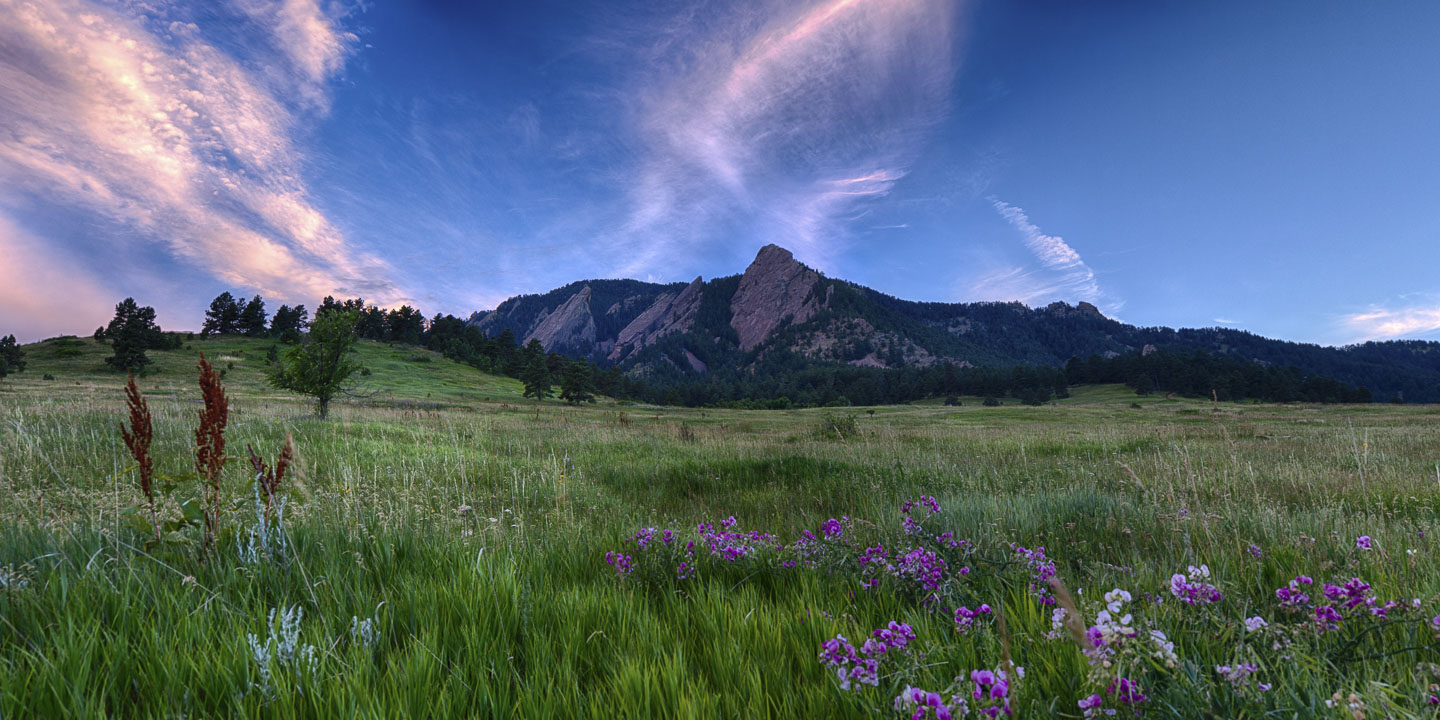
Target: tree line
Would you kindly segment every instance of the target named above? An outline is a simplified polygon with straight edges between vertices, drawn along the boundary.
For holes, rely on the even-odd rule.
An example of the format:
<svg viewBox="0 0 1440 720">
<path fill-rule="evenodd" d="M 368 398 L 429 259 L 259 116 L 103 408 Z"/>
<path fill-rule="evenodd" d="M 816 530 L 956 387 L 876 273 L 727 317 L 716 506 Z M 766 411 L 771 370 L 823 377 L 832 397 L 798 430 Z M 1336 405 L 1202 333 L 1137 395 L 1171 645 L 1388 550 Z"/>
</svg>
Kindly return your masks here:
<svg viewBox="0 0 1440 720">
<path fill-rule="evenodd" d="M 1295 368 L 1212 355 L 1202 350 L 1186 352 L 1167 351 L 1073 358 L 1064 366 L 975 367 L 945 361 L 925 367 L 882 368 L 813 364 L 794 352 L 774 351 L 745 369 L 696 374 L 683 371 L 683 349 L 662 341 L 654 350 L 671 359 L 640 377 L 613 365 L 605 366 L 546 350 L 537 338 L 521 345 L 509 328 L 491 336 L 453 315 L 437 314 L 427 321 L 419 310 L 407 304 L 387 311 L 361 299 L 323 298 L 312 321 L 305 305 L 281 305 L 271 317 L 261 296 L 243 300 L 226 291 L 214 299 L 205 315 L 201 338 L 223 335 L 266 336 L 296 347 L 282 357 L 272 352 L 272 384 L 316 397 L 322 412 L 358 368 L 342 361 L 356 338 L 423 347 L 485 372 L 520 379 L 526 397 L 541 399 L 557 396 L 570 403 L 593 402 L 597 395 L 658 405 L 768 409 L 829 406 L 898 404 L 937 398 L 954 405 L 964 396 L 983 398 L 986 404 L 999 404 L 1004 397 L 1034 406 L 1068 396 L 1071 385 L 1123 383 L 1142 395 L 1155 392 L 1238 401 L 1370 403 L 1370 391 Z M 94 338 L 111 343 L 113 353 L 106 362 L 119 371 L 142 371 L 149 362 L 146 350 L 179 348 L 183 336 L 159 329 L 154 310 L 126 297 L 107 326 L 97 329 Z M 22 355 L 12 336 L 0 341 L 0 378 L 24 368 Z M 318 375 L 341 376 L 338 381 L 319 382 Z M 314 332 L 329 317 L 322 334 Z"/>
</svg>

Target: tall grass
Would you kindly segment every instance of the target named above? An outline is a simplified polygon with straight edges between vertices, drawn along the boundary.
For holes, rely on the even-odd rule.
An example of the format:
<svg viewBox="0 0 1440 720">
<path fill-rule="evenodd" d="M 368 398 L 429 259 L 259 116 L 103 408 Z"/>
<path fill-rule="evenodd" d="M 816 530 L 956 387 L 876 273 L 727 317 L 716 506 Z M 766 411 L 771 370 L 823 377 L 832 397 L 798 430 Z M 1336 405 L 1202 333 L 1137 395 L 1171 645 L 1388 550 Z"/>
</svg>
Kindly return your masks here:
<svg viewBox="0 0 1440 720">
<path fill-rule="evenodd" d="M 636 552 L 631 535 L 641 527 L 689 528 L 728 516 L 791 541 L 829 517 L 849 516 L 880 534 L 900 534 L 899 501 L 930 493 L 945 509 L 932 522 L 975 544 L 976 560 L 965 590 L 1004 613 L 1014 662 L 1027 670 L 1015 687 L 1017 716 L 1079 716 L 1088 665 L 1075 643 L 1048 639 L 1051 608 L 1036 601 L 1009 547 L 1044 546 L 1081 606 L 1114 587 L 1164 597 L 1172 574 L 1206 563 L 1226 600 L 1202 612 L 1167 602 L 1143 612 L 1175 642 L 1180 667 L 1152 675 L 1145 712 L 1156 717 L 1343 717 L 1325 701 L 1355 693 L 1372 717 L 1428 717 L 1426 663 L 1440 662 L 1425 624 L 1397 622 L 1356 639 L 1345 633 L 1306 638 L 1287 654 L 1260 652 L 1260 675 L 1274 689 L 1255 698 L 1238 695 L 1214 670 L 1248 647 L 1244 618 L 1275 613 L 1274 591 L 1302 573 L 1327 580 L 1362 575 L 1383 598 L 1422 598 L 1428 617 L 1440 610 L 1436 410 L 1429 408 L 1210 407 L 1210 403 L 1156 402 L 1131 410 L 1129 400 L 1044 408 L 886 408 L 875 413 L 698 411 L 463 404 L 435 408 L 342 406 L 321 423 L 300 403 L 241 391 L 230 398 L 229 447 L 278 448 L 294 436 L 286 522 L 291 563 L 247 564 L 222 551 L 205 560 L 187 547 L 151 547 L 121 520 L 123 510 L 145 502 L 117 427 L 125 399 L 118 387 L 10 388 L 0 389 L 0 606 L 0 716 L 522 717 L 867 717 L 890 714 L 891 700 L 904 686 L 944 687 L 958 673 L 1000 664 L 1002 638 L 992 618 L 960 636 L 952 619 L 892 592 L 865 591 L 850 574 L 782 567 L 776 562 L 709 563 L 693 582 L 655 583 L 620 577 L 603 561 L 607 550 Z M 910 623 L 927 651 L 924 663 L 859 691 L 842 691 L 817 660 L 820 644 L 837 634 L 858 637 L 891 620 Z M 187 472 L 200 397 L 184 383 L 145 381 L 155 474 Z M 253 511 L 251 466 L 237 461 L 221 471 L 217 548 L 230 548 Z M 246 636 L 263 643 L 290 608 L 300 608 L 298 644 L 315 646 L 315 667 L 271 658 L 262 669 Z M 372 618 L 373 644 L 350 630 Z M 1350 426 L 1366 444 L 1358 466 Z M 1374 539 L 1369 553 L 1354 547 L 1360 534 Z M 181 510 L 160 499 L 161 520 Z"/>
</svg>

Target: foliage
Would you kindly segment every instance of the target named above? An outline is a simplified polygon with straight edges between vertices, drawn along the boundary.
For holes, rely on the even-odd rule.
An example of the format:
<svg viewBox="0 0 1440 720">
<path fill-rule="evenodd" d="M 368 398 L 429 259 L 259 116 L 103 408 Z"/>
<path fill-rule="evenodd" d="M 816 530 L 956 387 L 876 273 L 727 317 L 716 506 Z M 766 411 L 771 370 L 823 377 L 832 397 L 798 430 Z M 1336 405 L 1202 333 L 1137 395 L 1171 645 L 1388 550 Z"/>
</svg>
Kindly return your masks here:
<svg viewBox="0 0 1440 720">
<path fill-rule="evenodd" d="M 595 386 L 589 364 L 581 360 L 566 362 L 562 375 L 560 387 L 559 398 L 571 404 L 590 403 L 595 402 Z"/>
<path fill-rule="evenodd" d="M 175 342 L 167 336 L 155 322 L 155 310 L 151 307 L 142 307 L 132 298 L 127 298 L 116 306 L 114 316 L 104 331 L 104 337 L 111 342 L 113 353 L 105 362 L 117 370 L 132 372 L 144 369 L 150 362 L 146 352 L 153 349 L 160 349 L 174 346 Z"/>
<path fill-rule="evenodd" d="M 199 414 L 199 420 L 195 433 L 195 468 L 202 485 L 202 506 L 205 524 L 204 548 L 208 550 L 214 548 L 218 536 L 220 507 L 221 477 L 227 458 L 225 452 L 226 440 L 224 434 L 229 418 L 229 402 L 219 376 L 202 353 L 199 360 L 199 384 L 203 406 Z"/>
<path fill-rule="evenodd" d="M 4 379 L 8 374 L 21 372 L 25 369 L 26 363 L 24 359 L 25 353 L 18 344 L 13 334 L 0 338 L 0 380 Z"/>
<path fill-rule="evenodd" d="M 205 337 L 216 334 L 225 335 L 240 332 L 240 323 L 242 311 L 242 307 L 235 297 L 227 291 L 222 293 L 213 300 L 205 314 L 205 318 L 200 336 Z"/>
<path fill-rule="evenodd" d="M 275 387 L 316 398 L 317 414 L 323 419 L 328 416 L 329 403 L 337 395 L 352 389 L 349 378 L 361 369 L 361 365 L 352 356 L 356 338 L 356 326 L 359 316 L 353 311 L 329 311 L 317 316 L 304 340 L 286 352 L 268 375 L 270 383 Z"/>
</svg>

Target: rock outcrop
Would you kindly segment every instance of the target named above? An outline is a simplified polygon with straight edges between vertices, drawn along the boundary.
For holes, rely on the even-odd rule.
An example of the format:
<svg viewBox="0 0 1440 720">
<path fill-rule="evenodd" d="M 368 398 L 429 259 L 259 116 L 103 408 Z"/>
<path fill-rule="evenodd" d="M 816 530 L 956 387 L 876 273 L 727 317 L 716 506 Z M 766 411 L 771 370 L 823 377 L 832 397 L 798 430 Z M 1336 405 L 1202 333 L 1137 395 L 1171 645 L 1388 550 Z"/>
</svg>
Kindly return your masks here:
<svg viewBox="0 0 1440 720">
<path fill-rule="evenodd" d="M 772 244 L 762 248 L 744 273 L 731 303 L 732 315 L 731 326 L 736 330 L 741 350 L 749 351 L 760 345 L 778 328 L 787 322 L 800 323 L 812 318 L 822 307 L 822 300 L 814 295 L 814 289 L 821 276 L 793 258 L 789 251 Z"/>
<path fill-rule="evenodd" d="M 597 328 L 590 310 L 591 288 L 587 285 L 551 313 L 541 316 L 535 327 L 526 334 L 522 341 L 527 343 L 532 339 L 538 339 L 547 351 L 562 348 L 588 350 L 597 340 Z"/>
<path fill-rule="evenodd" d="M 612 361 L 616 361 L 629 354 L 653 344 L 661 338 L 673 333 L 684 333 L 692 329 L 699 310 L 704 283 L 701 277 L 697 277 L 679 293 L 663 293 L 655 302 L 621 330 L 608 357 Z"/>
</svg>

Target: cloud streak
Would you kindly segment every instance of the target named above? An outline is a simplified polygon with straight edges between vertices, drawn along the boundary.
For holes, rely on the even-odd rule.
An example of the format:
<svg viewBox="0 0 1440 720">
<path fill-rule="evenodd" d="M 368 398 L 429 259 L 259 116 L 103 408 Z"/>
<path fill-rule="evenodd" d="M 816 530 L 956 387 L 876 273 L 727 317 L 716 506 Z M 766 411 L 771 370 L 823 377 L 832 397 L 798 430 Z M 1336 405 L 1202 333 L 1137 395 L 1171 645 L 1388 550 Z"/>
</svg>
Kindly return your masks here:
<svg viewBox="0 0 1440 720">
<path fill-rule="evenodd" d="M 1038 268 L 1015 266 L 1001 268 L 985 274 L 972 284 L 971 295 L 983 299 L 1016 300 L 1032 305 L 1050 301 L 1086 301 L 1100 306 L 1112 314 L 1123 307 L 1123 302 L 1114 299 L 1101 289 L 1094 272 L 1074 249 L 1059 236 L 1047 234 L 1032 222 L 1025 210 L 991 197 L 990 202 L 995 211 L 1020 233 L 1028 250 L 1038 264 Z"/>
<path fill-rule="evenodd" d="M 742 254 L 764 241 L 784 244 L 804 259 L 824 267 L 843 246 L 849 223 L 864 214 L 864 204 L 887 195 L 905 174 L 928 130 L 944 117 L 954 66 L 953 38 L 957 9 L 951 0 L 824 0 L 796 8 L 794 3 L 774 2 L 717 18 L 685 17 L 658 33 L 665 39 L 656 49 L 663 72 L 643 79 L 637 126 L 642 150 L 637 166 L 627 178 L 629 208 L 616 235 L 628 258 L 617 271 L 642 274 L 685 249 L 744 238 Z"/>
<path fill-rule="evenodd" d="M 1414 337 L 1440 332 L 1440 302 L 1394 308 L 1375 306 L 1365 311 L 1342 316 L 1340 323 L 1341 331 L 1349 338 L 1348 342 L 1357 342 Z"/>
<path fill-rule="evenodd" d="M 292 141 L 293 131 L 308 118 L 305 109 L 286 99 L 298 94 L 312 104 L 324 96 L 324 82 L 339 72 L 353 37 L 338 30 L 313 1 L 237 2 L 237 9 L 270 38 L 281 57 L 243 63 L 186 17 L 184 8 L 142 3 L 99 4 L 82 0 L 0 1 L 0 158 L 0 202 L 21 213 L 39 203 L 90 218 L 94 232 L 133 254 L 159 249 L 225 282 L 284 300 L 308 301 L 336 291 L 362 292 L 383 301 L 400 293 L 387 279 L 392 271 L 382 260 L 355 249 L 312 199 L 303 180 L 304 155 Z"/>
</svg>

